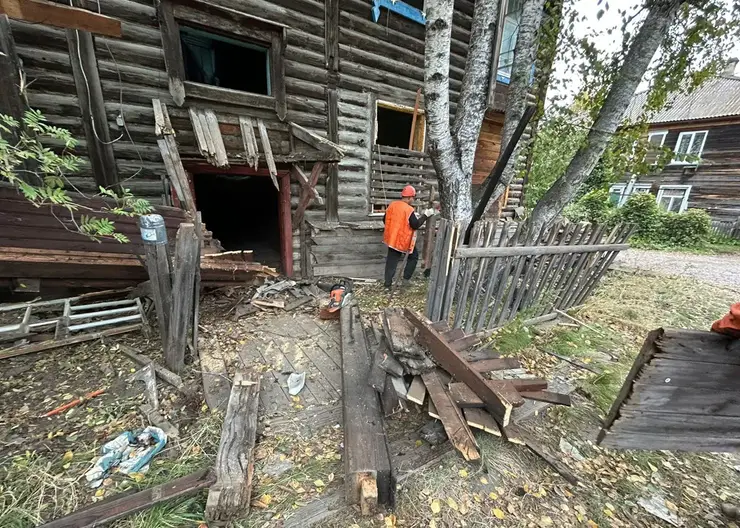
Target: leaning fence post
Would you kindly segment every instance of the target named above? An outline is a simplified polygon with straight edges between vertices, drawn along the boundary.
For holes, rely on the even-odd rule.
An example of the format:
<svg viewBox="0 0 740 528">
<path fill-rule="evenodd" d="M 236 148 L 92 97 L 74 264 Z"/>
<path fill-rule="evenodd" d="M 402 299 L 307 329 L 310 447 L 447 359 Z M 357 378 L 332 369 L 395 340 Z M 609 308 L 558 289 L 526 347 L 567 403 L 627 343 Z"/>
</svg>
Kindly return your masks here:
<svg viewBox="0 0 740 528">
<path fill-rule="evenodd" d="M 156 214 L 140 216 L 139 222 L 141 237 L 144 243 L 146 264 L 155 305 L 160 333 L 164 349 L 164 358 L 168 357 L 167 348 L 171 307 L 171 268 L 167 243 L 167 234 L 163 216 Z M 166 364 L 167 368 L 172 369 L 172 365 Z"/>
</svg>

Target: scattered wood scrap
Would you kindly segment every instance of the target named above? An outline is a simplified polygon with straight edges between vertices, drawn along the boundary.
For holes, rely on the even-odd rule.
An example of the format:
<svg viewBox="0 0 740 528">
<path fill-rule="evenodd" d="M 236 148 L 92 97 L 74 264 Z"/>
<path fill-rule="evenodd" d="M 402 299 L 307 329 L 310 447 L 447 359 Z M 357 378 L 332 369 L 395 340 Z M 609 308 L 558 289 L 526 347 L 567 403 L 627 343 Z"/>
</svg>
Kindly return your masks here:
<svg viewBox="0 0 740 528">
<path fill-rule="evenodd" d="M 687 451 L 733 452 L 740 448 L 740 404 L 740 389 L 737 382 L 740 371 L 740 355 L 732 349 L 739 341 L 715 332 L 659 328 L 649 333 L 605 421 L 596 442 L 612 448 L 655 450 L 663 449 Z"/>
<path fill-rule="evenodd" d="M 136 493 L 116 495 L 95 503 L 88 507 L 43 525 L 43 528 L 92 528 L 104 525 L 150 508 L 160 503 L 175 499 L 191 496 L 212 485 L 215 481 L 215 476 L 207 470 L 203 470 Z"/>
<path fill-rule="evenodd" d="M 392 468 L 385 435 L 383 414 L 377 392 L 367 384 L 367 377 L 370 370 L 370 360 L 359 310 L 355 300 L 348 293 L 344 305 L 340 310 L 340 326 L 342 361 L 342 381 L 345 463 L 345 492 L 348 503 L 359 505 L 362 515 L 371 515 L 376 509 L 378 504 L 384 504 L 392 507 L 395 501 L 395 475 Z"/>
<path fill-rule="evenodd" d="M 387 342 L 395 358 L 403 365 L 405 373 L 416 375 L 434 370 L 437 366 L 427 355 L 424 349 L 416 340 L 416 330 L 405 317 L 402 309 L 393 307 L 385 309 L 382 315 L 383 326 Z"/>
<path fill-rule="evenodd" d="M 254 469 L 253 451 L 256 438 L 259 396 L 259 378 L 255 373 L 237 372 L 234 379 L 224 422 L 215 468 L 216 482 L 209 491 L 205 512 L 208 521 L 230 522 L 247 514 L 249 510 L 252 481 Z"/>
</svg>

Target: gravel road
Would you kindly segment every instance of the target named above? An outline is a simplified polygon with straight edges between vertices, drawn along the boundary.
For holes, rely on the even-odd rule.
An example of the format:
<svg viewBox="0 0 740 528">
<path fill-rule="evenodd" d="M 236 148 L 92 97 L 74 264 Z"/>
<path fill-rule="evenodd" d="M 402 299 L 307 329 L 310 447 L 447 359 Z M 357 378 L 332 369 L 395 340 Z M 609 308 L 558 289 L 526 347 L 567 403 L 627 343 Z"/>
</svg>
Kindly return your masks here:
<svg viewBox="0 0 740 528">
<path fill-rule="evenodd" d="M 653 272 L 690 277 L 716 285 L 740 290 L 740 254 L 712 255 L 702 255 L 679 252 L 653 251 L 647 250 L 631 249 L 619 254 L 614 263 L 618 267 L 622 267 L 648 270 Z"/>
</svg>

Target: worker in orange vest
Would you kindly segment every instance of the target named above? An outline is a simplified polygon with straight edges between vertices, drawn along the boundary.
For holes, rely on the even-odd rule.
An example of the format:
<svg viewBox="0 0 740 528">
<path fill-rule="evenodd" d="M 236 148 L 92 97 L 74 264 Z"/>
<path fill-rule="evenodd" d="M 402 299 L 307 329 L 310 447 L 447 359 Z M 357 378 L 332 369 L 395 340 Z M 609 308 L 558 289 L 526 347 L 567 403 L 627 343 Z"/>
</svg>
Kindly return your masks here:
<svg viewBox="0 0 740 528">
<path fill-rule="evenodd" d="M 415 231 L 422 227 L 426 220 L 434 215 L 434 211 L 431 207 L 422 212 L 421 216 L 417 216 L 411 204 L 416 196 L 416 190 L 410 185 L 406 185 L 401 192 L 401 199 L 391 203 L 386 210 L 383 220 L 385 225 L 384 234 L 384 242 L 388 247 L 384 278 L 386 288 L 391 288 L 398 263 L 408 253 L 408 258 L 403 274 L 404 284 L 408 283 L 414 273 L 418 260 L 418 253 L 415 247 Z"/>
</svg>

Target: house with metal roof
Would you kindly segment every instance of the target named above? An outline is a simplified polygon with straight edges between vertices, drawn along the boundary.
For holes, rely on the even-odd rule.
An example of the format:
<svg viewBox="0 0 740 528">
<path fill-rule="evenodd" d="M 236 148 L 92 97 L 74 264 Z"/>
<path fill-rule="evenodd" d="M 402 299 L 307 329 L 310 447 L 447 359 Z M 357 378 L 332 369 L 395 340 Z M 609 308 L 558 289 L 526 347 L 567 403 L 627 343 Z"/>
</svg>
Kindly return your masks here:
<svg viewBox="0 0 740 528">
<path fill-rule="evenodd" d="M 690 93 L 680 93 L 670 97 L 665 107 L 649 116 L 648 141 L 656 146 L 673 152 L 672 159 L 662 168 L 649 171 L 645 174 L 628 174 L 623 182 L 613 185 L 610 190 L 613 200 L 621 205 L 634 192 L 653 192 L 659 204 L 668 211 L 682 212 L 689 208 L 705 209 L 715 220 L 736 220 L 740 215 L 740 76 L 734 74 L 739 60 L 731 59 L 721 74 L 707 81 Z M 628 111 L 628 119 L 635 121 L 641 116 L 647 92 L 635 95 Z"/>
</svg>

